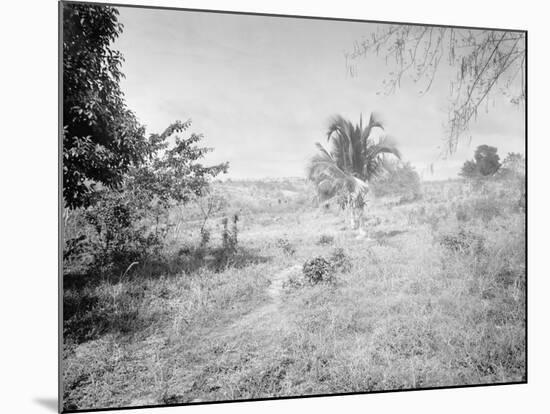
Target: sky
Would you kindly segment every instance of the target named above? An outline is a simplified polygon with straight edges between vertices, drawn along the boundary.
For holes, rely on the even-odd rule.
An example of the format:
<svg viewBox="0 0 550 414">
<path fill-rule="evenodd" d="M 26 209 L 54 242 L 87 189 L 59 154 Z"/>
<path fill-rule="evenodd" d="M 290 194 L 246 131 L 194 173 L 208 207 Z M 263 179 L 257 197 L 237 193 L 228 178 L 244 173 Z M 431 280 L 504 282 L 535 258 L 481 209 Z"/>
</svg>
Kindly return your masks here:
<svg viewBox="0 0 550 414">
<path fill-rule="evenodd" d="M 394 94 L 379 93 L 390 69 L 383 57 L 370 56 L 357 62 L 356 76 L 350 76 L 346 67 L 345 52 L 353 50 L 353 45 L 377 28 L 376 24 L 366 23 L 132 8 L 120 8 L 119 20 L 124 26 L 124 31 L 114 45 L 126 57 L 122 70 L 126 76 L 121 85 L 128 105 L 147 128 L 147 133 L 160 133 L 174 120 L 192 120 L 191 132 L 205 134 L 202 143 L 215 149 L 205 160 L 205 165 L 229 161 L 229 178 L 303 177 L 308 159 L 315 154 L 314 142 L 326 143 L 326 130 L 332 116 L 339 114 L 356 123 L 361 114 L 366 121 L 373 110 L 385 121 L 385 132 L 395 137 L 405 161 L 411 162 L 425 180 L 456 178 L 464 161 L 472 158 L 476 146 L 483 144 L 496 146 L 502 159 L 508 152 L 524 152 L 524 110 L 498 95 L 491 100 L 488 113 L 483 112 L 471 126 L 469 136 L 462 139 L 456 152 L 446 160 L 440 158 L 447 112 L 450 71 L 443 66 L 428 94 L 420 95 L 418 85 L 407 81 Z"/>
</svg>

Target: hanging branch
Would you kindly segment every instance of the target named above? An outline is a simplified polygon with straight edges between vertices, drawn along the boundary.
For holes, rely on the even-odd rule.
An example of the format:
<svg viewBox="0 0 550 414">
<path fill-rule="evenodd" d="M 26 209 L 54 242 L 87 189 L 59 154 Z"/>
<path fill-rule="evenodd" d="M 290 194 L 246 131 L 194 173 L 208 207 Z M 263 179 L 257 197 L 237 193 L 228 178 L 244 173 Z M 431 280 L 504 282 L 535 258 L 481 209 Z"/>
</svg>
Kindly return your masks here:
<svg viewBox="0 0 550 414">
<path fill-rule="evenodd" d="M 489 96 L 501 82 L 502 86 L 500 91 L 515 104 L 523 104 L 525 100 L 525 33 L 508 31 L 474 30 L 421 26 L 399 25 L 382 25 L 369 37 L 355 43 L 353 51 L 345 54 L 345 58 L 349 73 L 354 77 L 357 73 L 356 64 L 358 60 L 371 54 L 383 55 L 387 65 L 392 67 L 383 83 L 383 93 L 390 94 L 400 87 L 405 76 L 421 86 L 420 96 L 430 91 L 442 60 L 446 56 L 447 63 L 456 71 L 455 79 L 450 81 L 449 88 L 450 101 L 448 113 L 445 155 L 455 152 L 460 137 L 468 132 L 470 123 L 474 120 L 482 103 L 488 103 Z"/>
</svg>

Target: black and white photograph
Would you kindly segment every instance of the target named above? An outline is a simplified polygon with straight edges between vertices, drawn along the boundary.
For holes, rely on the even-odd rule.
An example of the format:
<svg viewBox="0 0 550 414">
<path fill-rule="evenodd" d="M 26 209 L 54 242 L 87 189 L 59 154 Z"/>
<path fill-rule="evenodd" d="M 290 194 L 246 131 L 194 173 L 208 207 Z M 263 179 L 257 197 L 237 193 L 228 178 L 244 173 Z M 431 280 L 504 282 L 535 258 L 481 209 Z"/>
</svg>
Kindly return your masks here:
<svg viewBox="0 0 550 414">
<path fill-rule="evenodd" d="M 522 386 L 527 380 L 527 31 L 521 27 L 475 27 L 236 12 L 61 1 L 59 5 L 59 178 L 60 409 L 64 412 L 140 407 L 152 407 L 496 385 Z"/>
</svg>

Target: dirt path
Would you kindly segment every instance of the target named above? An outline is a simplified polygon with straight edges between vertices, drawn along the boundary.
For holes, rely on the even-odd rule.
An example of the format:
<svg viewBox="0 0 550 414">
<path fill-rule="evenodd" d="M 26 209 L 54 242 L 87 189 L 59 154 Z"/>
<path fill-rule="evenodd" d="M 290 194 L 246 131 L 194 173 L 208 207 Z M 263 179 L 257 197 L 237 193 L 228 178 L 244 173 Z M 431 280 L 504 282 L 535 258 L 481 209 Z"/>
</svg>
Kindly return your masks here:
<svg viewBox="0 0 550 414">
<path fill-rule="evenodd" d="M 290 276 L 300 271 L 301 266 L 297 264 L 280 271 L 273 275 L 270 286 L 265 290 L 269 298 L 267 302 L 228 326 L 222 331 L 220 336 L 230 336 L 242 333 L 244 329 L 251 330 L 258 330 L 258 328 L 266 328 L 269 330 L 273 330 L 284 323 L 283 313 L 277 311 L 280 304 L 283 287 L 284 282 L 288 280 Z M 272 315 L 277 312 L 277 316 Z"/>
<path fill-rule="evenodd" d="M 280 297 L 282 290 L 284 282 L 288 280 L 290 276 L 297 273 L 300 269 L 300 265 L 296 264 L 296 265 L 290 267 L 275 274 L 271 281 L 271 284 L 268 289 L 267 292 L 272 300 L 276 303 L 280 303 Z"/>
<path fill-rule="evenodd" d="M 279 310 L 284 283 L 291 275 L 300 271 L 301 265 L 294 265 L 274 274 L 266 291 L 268 298 L 264 304 L 227 326 L 209 339 L 217 345 L 224 344 L 230 349 L 237 347 L 243 349 L 247 346 L 257 349 L 261 349 L 263 353 L 272 354 L 277 344 L 273 342 L 273 333 L 284 329 L 287 323 L 284 313 Z M 210 365 L 201 368 L 193 375 L 189 375 L 183 388 L 187 390 L 187 395 L 193 395 L 196 391 L 194 387 L 206 374 L 207 382 L 210 375 L 208 369 L 218 364 L 210 360 Z M 239 353 L 234 355 L 230 352 L 226 355 L 220 354 L 220 364 L 237 365 L 241 363 Z M 203 398 L 192 398 L 189 402 L 203 402 Z M 238 358 L 233 364 L 227 364 L 231 358 Z M 204 368 L 207 370 L 205 375 Z M 203 389 L 200 394 L 204 393 Z"/>
</svg>

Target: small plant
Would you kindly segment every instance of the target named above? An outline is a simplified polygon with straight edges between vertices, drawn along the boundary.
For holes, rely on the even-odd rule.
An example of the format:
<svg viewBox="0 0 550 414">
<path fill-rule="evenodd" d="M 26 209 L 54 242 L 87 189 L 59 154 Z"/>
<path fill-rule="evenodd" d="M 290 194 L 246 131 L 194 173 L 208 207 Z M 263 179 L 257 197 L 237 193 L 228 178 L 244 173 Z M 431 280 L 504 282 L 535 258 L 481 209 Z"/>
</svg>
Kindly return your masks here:
<svg viewBox="0 0 550 414">
<path fill-rule="evenodd" d="M 343 248 L 339 247 L 334 249 L 331 254 L 329 260 L 332 265 L 334 269 L 344 272 L 347 272 L 351 270 L 351 260 L 346 254 Z"/>
<path fill-rule="evenodd" d="M 133 261 L 143 261 L 148 258 L 158 255 L 164 243 L 165 233 L 159 232 L 156 224 L 151 231 L 149 212 L 142 199 L 132 193 L 119 192 L 112 190 L 106 190 L 96 194 L 98 201 L 84 212 L 83 218 L 93 231 L 87 245 L 92 253 L 94 261 L 93 265 L 98 273 L 106 275 L 121 274 Z"/>
<path fill-rule="evenodd" d="M 235 252 L 237 247 L 238 241 L 238 230 L 237 223 L 239 219 L 238 215 L 236 213 L 233 217 L 232 229 L 230 231 L 228 225 L 229 221 L 227 217 L 222 219 L 222 227 L 223 225 L 222 234 L 222 246 L 225 251 L 230 252 Z"/>
<path fill-rule="evenodd" d="M 334 241 L 334 237 L 330 235 L 322 234 L 324 235 L 321 235 L 317 243 L 319 245 L 328 245 L 333 243 Z"/>
<path fill-rule="evenodd" d="M 285 239 L 281 238 L 277 240 L 277 246 L 282 249 L 283 253 L 288 256 L 293 256 L 296 252 L 296 250 L 294 246 L 290 243 L 288 239 Z"/>
<path fill-rule="evenodd" d="M 456 217 L 458 221 L 465 222 L 469 220 L 469 215 L 467 210 L 463 204 L 459 204 L 457 207 L 456 212 Z"/>
<path fill-rule="evenodd" d="M 65 273 L 85 273 L 93 262 L 93 256 L 91 251 L 90 242 L 85 235 L 80 235 L 77 237 L 69 239 L 65 242 L 65 246 L 63 250 L 63 268 Z"/>
<path fill-rule="evenodd" d="M 200 234 L 201 238 L 200 243 L 200 247 L 203 248 L 207 246 L 211 238 L 211 233 L 209 229 L 205 227 L 204 227 L 200 229 Z"/>
<path fill-rule="evenodd" d="M 484 242 L 483 237 L 470 231 L 461 229 L 456 233 L 451 233 L 442 235 L 439 242 L 444 247 L 455 252 L 465 253 L 472 252 L 477 255 L 483 252 L 484 248 Z"/>
<path fill-rule="evenodd" d="M 304 279 L 298 274 L 292 274 L 283 284 L 283 288 L 287 290 L 290 290 L 302 288 L 304 285 Z"/>
<path fill-rule="evenodd" d="M 232 240 L 233 248 L 237 248 L 236 247 L 238 243 L 238 231 L 237 222 L 239 221 L 239 217 L 238 214 L 235 213 L 233 216 L 232 232 L 231 237 L 232 235 Z"/>
<path fill-rule="evenodd" d="M 334 268 L 331 262 L 323 257 L 319 256 L 309 260 L 304 263 L 303 268 L 303 273 L 307 281 L 312 284 L 316 284 L 322 282 L 331 282 L 335 280 L 334 273 Z"/>
<path fill-rule="evenodd" d="M 232 221 L 232 230 L 229 229 L 229 221 L 227 217 L 222 218 L 222 247 L 216 250 L 214 255 L 216 259 L 216 263 L 215 268 L 220 271 L 229 265 L 231 259 L 233 259 L 237 252 L 238 238 L 238 230 L 237 223 L 239 219 L 238 215 L 234 214 Z"/>
</svg>

